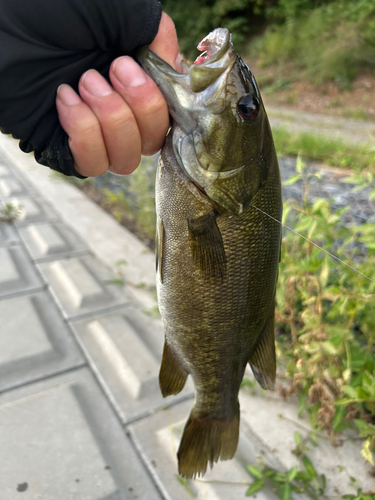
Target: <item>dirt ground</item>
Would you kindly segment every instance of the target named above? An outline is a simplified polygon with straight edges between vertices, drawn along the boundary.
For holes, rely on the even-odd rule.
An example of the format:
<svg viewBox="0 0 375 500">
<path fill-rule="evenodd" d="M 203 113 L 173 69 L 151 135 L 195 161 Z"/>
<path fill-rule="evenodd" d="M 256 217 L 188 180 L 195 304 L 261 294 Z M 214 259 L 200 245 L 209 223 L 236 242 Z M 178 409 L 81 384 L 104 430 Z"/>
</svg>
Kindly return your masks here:
<svg viewBox="0 0 375 500">
<path fill-rule="evenodd" d="M 375 74 L 365 73 L 360 74 L 349 84 L 343 88 L 342 84 L 332 81 L 319 84 L 314 84 L 308 81 L 300 81 L 293 77 L 293 68 L 264 68 L 260 68 L 255 64 L 252 68 L 262 93 L 266 105 L 281 106 L 302 111 L 325 114 L 353 119 L 375 121 Z"/>
</svg>

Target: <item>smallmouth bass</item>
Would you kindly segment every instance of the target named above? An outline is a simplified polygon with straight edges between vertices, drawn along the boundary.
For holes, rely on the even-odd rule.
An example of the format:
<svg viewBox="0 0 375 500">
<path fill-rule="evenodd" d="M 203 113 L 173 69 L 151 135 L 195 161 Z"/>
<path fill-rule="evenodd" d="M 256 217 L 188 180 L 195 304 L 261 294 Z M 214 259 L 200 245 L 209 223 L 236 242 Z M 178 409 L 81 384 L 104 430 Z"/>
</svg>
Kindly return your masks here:
<svg viewBox="0 0 375 500">
<path fill-rule="evenodd" d="M 276 371 L 274 332 L 275 291 L 280 253 L 282 203 L 279 169 L 269 123 L 256 82 L 249 68 L 233 50 L 229 30 L 218 27 L 200 42 L 197 49 L 204 51 L 190 67 L 183 62 L 183 74 L 178 73 L 147 48 L 140 49 L 137 58 L 144 69 L 159 86 L 168 104 L 173 123 L 161 153 L 156 181 L 157 243 L 157 286 L 159 307 L 164 326 L 165 344 L 159 379 L 163 396 L 178 394 L 184 386 L 189 373 L 195 384 L 195 403 L 185 427 L 178 452 L 179 474 L 188 478 L 205 474 L 208 464 L 232 458 L 237 448 L 239 432 L 239 409 L 238 394 L 247 363 L 251 366 L 256 379 L 264 389 L 273 389 Z M 273 217 L 276 221 L 264 215 L 261 210 Z"/>
</svg>

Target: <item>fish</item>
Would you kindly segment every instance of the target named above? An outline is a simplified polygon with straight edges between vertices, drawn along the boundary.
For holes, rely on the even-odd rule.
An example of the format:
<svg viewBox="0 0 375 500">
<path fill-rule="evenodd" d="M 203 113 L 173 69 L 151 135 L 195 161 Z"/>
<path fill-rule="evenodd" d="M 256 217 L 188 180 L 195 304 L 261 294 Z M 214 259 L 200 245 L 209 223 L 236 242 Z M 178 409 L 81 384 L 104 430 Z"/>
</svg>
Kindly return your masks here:
<svg viewBox="0 0 375 500">
<path fill-rule="evenodd" d="M 276 366 L 274 329 L 275 293 L 280 256 L 282 203 L 280 173 L 270 126 L 258 87 L 251 70 L 234 50 L 229 29 L 217 28 L 207 35 L 197 46 L 202 53 L 192 65 L 182 62 L 182 73 L 177 72 L 147 47 L 141 48 L 136 57 L 141 66 L 160 88 L 168 105 L 172 124 L 161 152 L 156 175 L 156 203 L 157 225 L 156 262 L 158 303 L 164 329 L 165 341 L 159 377 L 160 388 L 164 397 L 177 394 L 182 390 L 190 373 L 195 385 L 195 402 L 184 429 L 177 454 L 179 474 L 187 479 L 202 476 L 216 461 L 232 459 L 238 446 L 240 416 L 238 395 L 246 367 L 249 362 L 256 379 L 263 389 L 274 389 Z"/>
</svg>

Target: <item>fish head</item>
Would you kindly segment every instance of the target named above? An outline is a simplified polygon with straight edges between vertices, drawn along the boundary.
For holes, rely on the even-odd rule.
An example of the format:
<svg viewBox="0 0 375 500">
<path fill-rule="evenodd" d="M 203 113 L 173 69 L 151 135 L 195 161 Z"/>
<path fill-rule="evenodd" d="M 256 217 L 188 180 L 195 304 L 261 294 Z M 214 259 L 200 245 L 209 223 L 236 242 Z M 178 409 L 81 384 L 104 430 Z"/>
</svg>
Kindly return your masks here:
<svg viewBox="0 0 375 500">
<path fill-rule="evenodd" d="M 190 66 L 183 61 L 182 65 L 183 73 L 179 73 L 148 49 L 143 47 L 136 57 L 142 66 L 158 85 L 166 100 L 173 120 L 172 130 L 173 148 L 179 165 L 193 182 L 218 204 L 219 208 L 232 214 L 239 215 L 245 211 L 251 200 L 267 177 L 270 164 L 276 158 L 269 124 L 257 84 L 251 71 L 241 58 L 233 49 L 229 29 L 217 28 L 206 36 L 198 45 L 198 49 L 203 52 Z"/>
</svg>

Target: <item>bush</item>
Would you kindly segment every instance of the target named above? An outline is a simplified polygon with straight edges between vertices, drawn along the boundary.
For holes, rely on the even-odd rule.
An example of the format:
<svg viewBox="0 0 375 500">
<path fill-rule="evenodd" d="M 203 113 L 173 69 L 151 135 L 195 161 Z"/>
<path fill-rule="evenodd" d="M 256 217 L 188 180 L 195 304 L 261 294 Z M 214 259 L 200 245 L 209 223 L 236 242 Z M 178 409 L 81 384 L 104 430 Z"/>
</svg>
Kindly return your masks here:
<svg viewBox="0 0 375 500">
<path fill-rule="evenodd" d="M 329 201 L 325 199 L 317 199 L 312 203 L 307 202 L 308 185 L 303 202 L 287 201 L 284 205 L 284 220 L 289 219 L 288 225 L 303 235 L 306 240 L 289 233 L 284 236 L 277 294 L 276 320 L 278 329 L 277 346 L 278 356 L 285 368 L 285 375 L 288 386 L 284 393 L 295 392 L 299 395 L 301 407 L 309 412 L 313 426 L 326 429 L 333 439 L 335 434 L 349 427 L 356 428 L 364 439 L 363 456 L 373 464 L 372 450 L 375 446 L 375 281 L 375 224 L 370 222 L 357 226 L 345 226 L 341 220 L 344 209 L 336 213 L 332 212 Z M 304 164 L 299 160 L 297 164 L 299 174 L 291 179 L 290 184 L 302 177 L 308 184 L 309 179 L 304 175 Z M 331 257 L 327 252 L 335 254 L 342 263 Z M 370 194 L 375 197 L 375 189 Z"/>
<path fill-rule="evenodd" d="M 283 24 L 272 23 L 266 33 L 250 46 L 250 55 L 259 56 L 261 64 L 266 65 L 293 61 L 297 67 L 306 71 L 306 75 L 317 83 L 329 79 L 338 81 L 343 87 L 347 86 L 361 68 L 375 69 L 375 0 L 339 0 L 327 3 L 315 9 L 306 10 L 306 4 L 312 4 L 307 0 L 286 0 L 273 9 L 269 9 L 277 19 L 283 19 Z"/>
<path fill-rule="evenodd" d="M 238 49 L 244 41 L 245 37 L 255 33 L 259 33 L 265 21 L 265 5 L 268 3 L 262 0 L 163 0 L 163 9 L 171 16 L 175 23 L 180 43 L 180 49 L 186 58 L 193 60 L 197 57 L 196 47 L 200 40 L 212 30 L 218 27 L 225 27 L 231 30 L 235 46 Z"/>
</svg>

